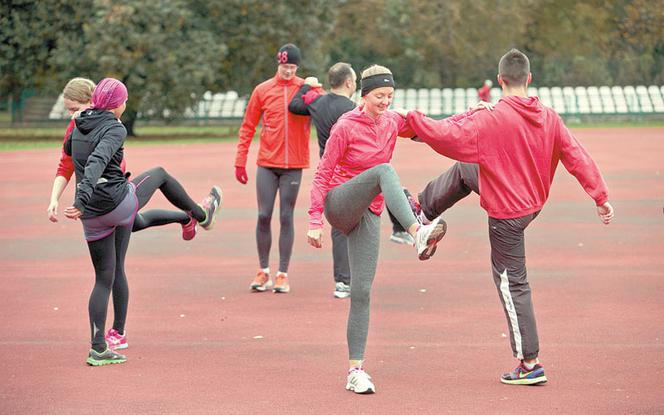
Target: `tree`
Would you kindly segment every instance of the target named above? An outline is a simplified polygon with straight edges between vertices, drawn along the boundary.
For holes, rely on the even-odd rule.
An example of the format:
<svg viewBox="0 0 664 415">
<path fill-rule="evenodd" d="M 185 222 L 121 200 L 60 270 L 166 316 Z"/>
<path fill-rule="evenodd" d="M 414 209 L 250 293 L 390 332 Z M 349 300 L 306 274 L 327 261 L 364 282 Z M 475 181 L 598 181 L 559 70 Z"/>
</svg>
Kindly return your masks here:
<svg viewBox="0 0 664 415">
<path fill-rule="evenodd" d="M 215 80 L 215 89 L 219 91 L 235 90 L 242 94 L 249 94 L 257 84 L 274 75 L 276 68 L 276 54 L 280 46 L 286 43 L 295 43 L 302 51 L 302 61 L 297 75 L 313 75 L 320 76 L 325 73 L 329 62 L 326 47 L 327 42 L 332 31 L 337 8 L 342 2 L 338 0 L 313 0 L 304 2 L 297 0 L 287 0 L 276 2 L 257 0 L 226 0 L 222 2 L 211 2 L 204 0 L 192 0 L 191 7 L 202 15 L 208 16 L 210 27 L 220 41 L 228 47 L 228 54 L 219 58 L 220 69 Z"/>
<path fill-rule="evenodd" d="M 207 16 L 198 14 L 183 0 L 158 1 L 148 0 L 93 0 L 87 16 L 76 16 L 74 24 L 78 27 L 78 33 L 69 33 L 60 37 L 55 55 L 52 60 L 59 69 L 60 77 L 65 79 L 75 76 L 86 76 L 96 80 L 106 77 L 114 77 L 126 83 L 129 93 L 129 99 L 123 121 L 130 135 L 134 135 L 134 125 L 138 112 L 147 117 L 161 118 L 166 110 L 170 116 L 181 114 L 199 100 L 202 95 L 213 83 L 220 71 L 220 61 L 227 52 L 226 46 L 209 30 Z"/>
<path fill-rule="evenodd" d="M 24 90 L 42 88 L 52 76 L 52 70 L 49 64 L 49 60 L 54 51 L 56 38 L 59 25 L 58 20 L 59 14 L 53 0 L 39 5 L 36 0 L 10 0 L 2 3 L 0 7 L 0 96 L 11 96 L 16 102 Z"/>
</svg>

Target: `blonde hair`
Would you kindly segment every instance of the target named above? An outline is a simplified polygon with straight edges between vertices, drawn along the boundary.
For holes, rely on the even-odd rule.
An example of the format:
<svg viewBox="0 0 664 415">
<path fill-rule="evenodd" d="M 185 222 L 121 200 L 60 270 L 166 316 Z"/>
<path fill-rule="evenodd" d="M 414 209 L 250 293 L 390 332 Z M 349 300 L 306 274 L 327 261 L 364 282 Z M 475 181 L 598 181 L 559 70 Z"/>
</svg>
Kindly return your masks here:
<svg viewBox="0 0 664 415">
<path fill-rule="evenodd" d="M 373 65 L 369 67 L 362 71 L 361 78 L 362 79 L 366 78 L 370 76 L 384 74 L 392 74 L 392 72 L 386 67 L 378 65 Z"/>
<path fill-rule="evenodd" d="M 78 77 L 70 80 L 66 85 L 63 91 L 63 98 L 71 100 L 80 103 L 87 103 L 91 101 L 92 94 L 95 88 L 95 84 L 92 80 L 85 78 Z"/>
</svg>

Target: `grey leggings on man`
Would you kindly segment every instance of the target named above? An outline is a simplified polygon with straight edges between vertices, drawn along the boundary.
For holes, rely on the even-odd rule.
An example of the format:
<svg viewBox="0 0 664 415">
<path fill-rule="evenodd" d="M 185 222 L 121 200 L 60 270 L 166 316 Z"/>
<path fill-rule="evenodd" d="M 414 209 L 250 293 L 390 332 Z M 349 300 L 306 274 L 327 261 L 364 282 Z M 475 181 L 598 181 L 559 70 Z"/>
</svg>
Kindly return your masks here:
<svg viewBox="0 0 664 415">
<path fill-rule="evenodd" d="M 536 212 L 521 217 L 505 219 L 488 218 L 491 253 L 492 273 L 508 323 L 510 334 L 510 342 L 514 356 L 519 359 L 532 359 L 537 357 L 539 352 L 539 344 L 531 293 L 526 270 L 524 230 L 540 212 Z M 427 218 L 435 218 L 472 192 L 479 194 L 479 165 L 471 163 L 457 162 L 448 170 L 427 184 L 424 190 L 417 197 Z"/>
<path fill-rule="evenodd" d="M 415 224 L 416 220 L 400 184 L 399 178 L 391 164 L 380 164 L 358 175 L 328 192 L 325 201 L 325 215 L 331 226 L 348 235 L 348 247 L 351 275 L 351 304 L 347 328 L 347 339 L 350 360 L 363 360 L 367 337 L 370 311 L 370 292 L 378 261 L 380 228 L 380 218 L 368 209 L 375 197 L 382 193 L 386 203 L 392 213 L 406 229 Z"/>
<path fill-rule="evenodd" d="M 302 170 L 298 169 L 268 168 L 257 166 L 256 184 L 258 208 L 258 220 L 256 230 L 256 237 L 260 268 L 269 268 L 269 256 L 272 242 L 271 227 L 271 220 L 277 192 L 279 192 L 280 203 L 279 207 L 280 219 L 279 253 L 280 258 L 278 271 L 287 272 L 294 242 L 294 236 L 293 213 L 301 182 Z"/>
</svg>

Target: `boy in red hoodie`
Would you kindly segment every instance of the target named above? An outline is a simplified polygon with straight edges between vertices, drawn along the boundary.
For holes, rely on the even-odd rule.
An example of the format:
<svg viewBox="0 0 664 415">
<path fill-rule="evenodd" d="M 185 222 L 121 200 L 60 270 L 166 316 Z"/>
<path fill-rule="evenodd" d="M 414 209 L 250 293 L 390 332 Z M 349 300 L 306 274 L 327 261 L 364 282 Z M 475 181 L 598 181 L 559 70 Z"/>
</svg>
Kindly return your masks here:
<svg viewBox="0 0 664 415">
<path fill-rule="evenodd" d="M 493 277 L 507 318 L 513 355 L 521 362 L 516 369 L 501 376 L 501 382 L 508 384 L 537 384 L 548 381 L 538 360 L 539 346 L 535 319 L 526 270 L 524 238 L 524 230 L 539 213 L 547 199 L 556 168 L 560 160 L 595 202 L 598 214 L 605 225 L 609 224 L 613 216 L 613 209 L 608 200 L 608 189 L 596 164 L 583 147 L 571 134 L 555 111 L 542 105 L 537 97 L 528 97 L 527 88 L 532 79 L 528 56 L 513 48 L 501 58 L 497 78 L 505 96 L 490 110 L 473 110 L 442 120 L 433 120 L 416 111 L 407 113 L 407 122 L 420 139 L 437 152 L 461 162 L 429 184 L 419 196 L 424 216 L 434 218 L 473 190 L 480 195 L 480 204 L 488 213 Z"/>
</svg>

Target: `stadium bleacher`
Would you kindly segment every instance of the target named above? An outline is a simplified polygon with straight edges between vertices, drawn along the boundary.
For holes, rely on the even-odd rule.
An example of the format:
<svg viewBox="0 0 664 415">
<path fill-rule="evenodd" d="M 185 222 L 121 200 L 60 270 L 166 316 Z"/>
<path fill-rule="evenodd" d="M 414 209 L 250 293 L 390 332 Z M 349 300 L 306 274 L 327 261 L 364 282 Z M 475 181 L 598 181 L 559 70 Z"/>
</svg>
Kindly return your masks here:
<svg viewBox="0 0 664 415">
<path fill-rule="evenodd" d="M 528 93 L 533 96 L 539 96 L 544 105 L 550 106 L 563 116 L 596 115 L 631 115 L 664 114 L 664 86 L 637 86 L 542 87 L 528 87 Z M 394 98 L 393 108 L 419 109 L 432 117 L 442 117 L 465 111 L 468 107 L 477 103 L 478 99 L 476 88 L 435 88 L 429 89 L 396 89 Z M 237 92 L 212 93 L 208 91 L 195 106 L 186 110 L 183 117 L 190 119 L 242 119 L 248 99 L 248 96 L 239 96 Z M 69 117 L 61 95 L 55 102 L 48 119 L 65 119 Z M 491 88 L 492 102 L 497 102 L 501 96 L 501 88 Z M 356 102 L 360 101 L 359 91 L 351 98 Z"/>
</svg>

